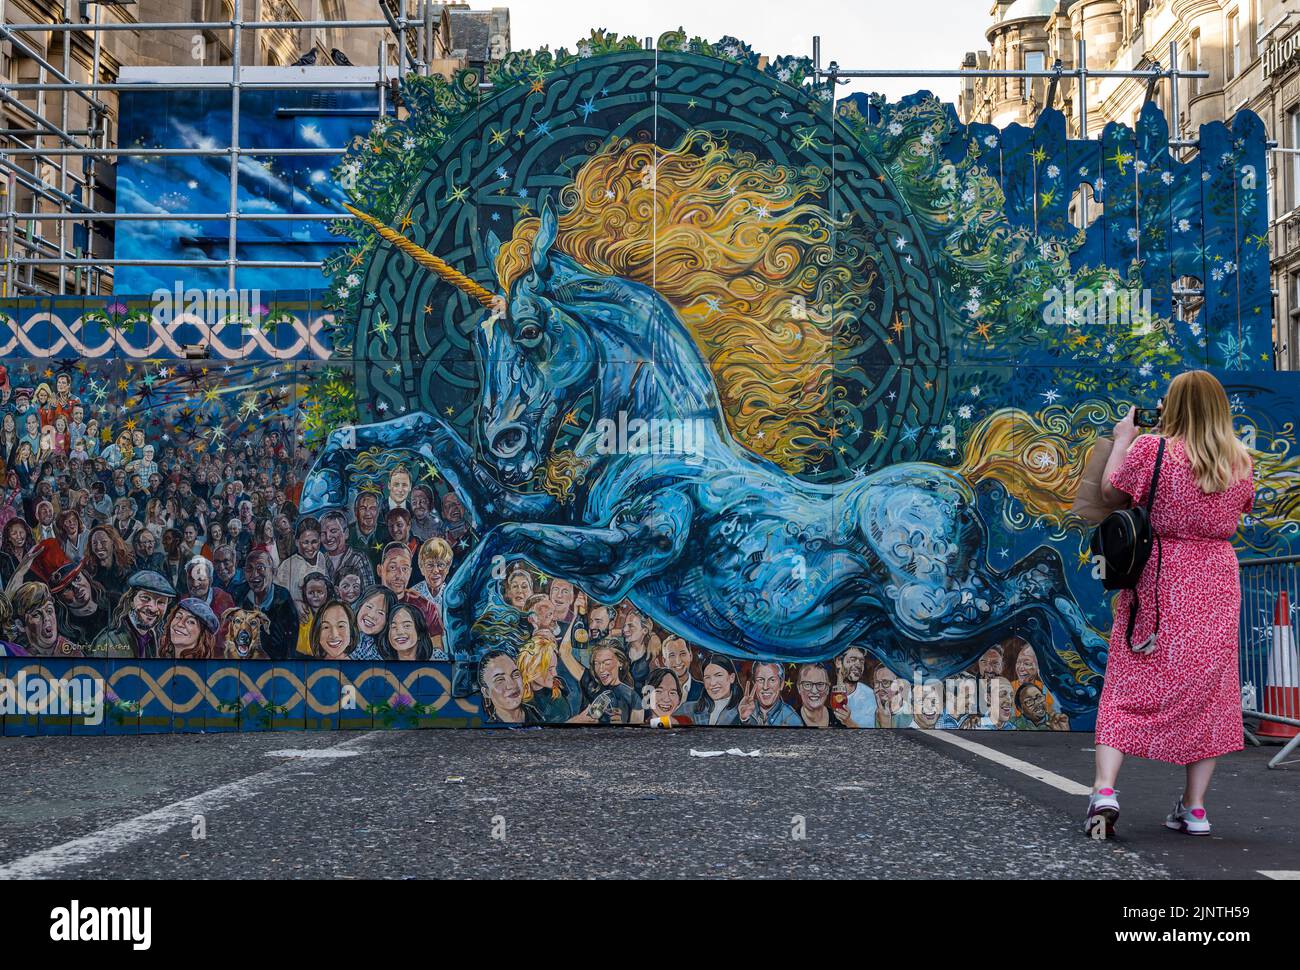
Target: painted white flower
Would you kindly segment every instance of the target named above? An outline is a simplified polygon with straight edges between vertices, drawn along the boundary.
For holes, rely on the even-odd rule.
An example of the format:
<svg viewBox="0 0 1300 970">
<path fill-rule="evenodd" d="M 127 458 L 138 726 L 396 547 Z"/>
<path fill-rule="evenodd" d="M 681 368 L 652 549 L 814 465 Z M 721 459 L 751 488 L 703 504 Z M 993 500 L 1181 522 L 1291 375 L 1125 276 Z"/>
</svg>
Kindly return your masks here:
<svg viewBox="0 0 1300 970">
<path fill-rule="evenodd" d="M 1138 160 L 1135 164 L 1135 168 L 1138 173 L 1141 174 L 1146 172 L 1148 168 L 1146 161 Z"/>
<path fill-rule="evenodd" d="M 1202 181 L 1210 181 L 1210 172 L 1202 172 Z"/>
<path fill-rule="evenodd" d="M 988 135 L 985 139 L 985 145 L 991 148 L 997 147 L 998 143 L 998 138 L 994 135 Z"/>
<path fill-rule="evenodd" d="M 894 121 L 896 122 L 891 122 L 887 129 L 892 136 L 898 136 L 902 134 L 904 129 L 901 123 Z"/>
<path fill-rule="evenodd" d="M 1060 174 L 1060 170 L 1058 166 L 1054 164 L 1048 166 L 1046 173 L 1049 178 L 1057 178 Z"/>
<path fill-rule="evenodd" d="M 1117 345 L 1113 342 L 1111 342 L 1106 345 L 1106 352 L 1111 355 L 1115 353 L 1117 349 Z"/>
<path fill-rule="evenodd" d="M 978 301 L 974 299 L 971 299 L 964 305 L 967 312 L 973 315 L 977 314 L 980 310 L 980 305 Z"/>
<path fill-rule="evenodd" d="M 1145 377 L 1151 375 L 1154 366 L 1149 362 L 1147 362 L 1142 364 L 1139 370 L 1140 375 Z"/>
<path fill-rule="evenodd" d="M 1223 265 L 1224 274 L 1230 274 L 1235 272 L 1237 268 L 1237 264 L 1232 261 L 1226 261 Z"/>
<path fill-rule="evenodd" d="M 982 292 L 981 287 L 975 286 L 969 288 L 969 295 L 973 298 L 978 299 L 982 296 Z"/>
<path fill-rule="evenodd" d="M 729 57 L 736 58 L 740 56 L 740 49 L 734 45 L 730 45 L 725 48 L 725 52 Z"/>
<path fill-rule="evenodd" d="M 586 58 L 591 56 L 593 52 L 591 45 L 587 42 L 580 42 L 577 47 L 577 55 L 581 58 Z"/>
<path fill-rule="evenodd" d="M 1201 325 L 1197 322 L 1193 321 L 1189 326 L 1190 331 L 1193 336 L 1199 336 L 1201 333 Z"/>
<path fill-rule="evenodd" d="M 1137 228 L 1133 227 L 1128 230 L 1127 235 L 1129 240 L 1135 242 L 1139 239 L 1139 232 Z"/>
<path fill-rule="evenodd" d="M 1039 253 L 1041 258 L 1045 260 L 1049 260 L 1053 258 L 1053 252 L 1051 244 L 1046 241 L 1041 241 L 1039 247 Z"/>
<path fill-rule="evenodd" d="M 346 284 L 350 287 L 358 286 L 360 281 L 358 275 L 354 273 L 347 275 L 345 279 Z"/>
<path fill-rule="evenodd" d="M 979 385 L 974 385 L 970 390 L 971 396 L 978 397 L 981 393 L 981 389 Z"/>
<path fill-rule="evenodd" d="M 1096 179 L 1094 186 L 1095 190 L 1099 193 L 1104 192 L 1106 185 L 1105 179 L 1100 177 Z"/>
<path fill-rule="evenodd" d="M 962 194 L 961 199 L 964 204 L 969 205 L 974 204 L 977 195 L 973 189 L 967 188 Z"/>
<path fill-rule="evenodd" d="M 973 414 L 971 407 L 968 405 L 963 405 L 958 408 L 958 416 L 964 420 L 969 420 Z"/>
<path fill-rule="evenodd" d="M 934 135 L 929 131 L 927 131 L 922 134 L 921 139 L 922 144 L 928 147 L 934 145 Z"/>
<path fill-rule="evenodd" d="M 416 146 L 416 142 L 413 136 L 408 135 L 404 137 L 402 144 L 405 151 L 412 151 Z"/>
<path fill-rule="evenodd" d="M 1107 281 L 1102 288 L 1104 294 L 1108 296 L 1113 295 L 1116 291 L 1116 287 L 1113 281 Z"/>
<path fill-rule="evenodd" d="M 1224 274 L 1221 268 L 1215 267 L 1212 272 L 1212 279 L 1217 282 L 1223 281 Z"/>
<path fill-rule="evenodd" d="M 1166 185 L 1172 185 L 1174 181 L 1174 177 L 1172 172 L 1167 171 L 1161 174 L 1161 181 Z"/>
<path fill-rule="evenodd" d="M 338 291 L 338 296 L 342 299 L 346 299 L 350 293 L 350 289 L 346 287 L 341 287 Z"/>
<path fill-rule="evenodd" d="M 791 71 L 787 68 L 783 68 L 779 70 L 777 75 L 779 80 L 783 82 L 788 82 L 791 76 Z"/>
<path fill-rule="evenodd" d="M 1185 218 L 1178 219 L 1177 228 L 1179 232 L 1188 232 L 1191 228 L 1190 220 Z"/>
</svg>

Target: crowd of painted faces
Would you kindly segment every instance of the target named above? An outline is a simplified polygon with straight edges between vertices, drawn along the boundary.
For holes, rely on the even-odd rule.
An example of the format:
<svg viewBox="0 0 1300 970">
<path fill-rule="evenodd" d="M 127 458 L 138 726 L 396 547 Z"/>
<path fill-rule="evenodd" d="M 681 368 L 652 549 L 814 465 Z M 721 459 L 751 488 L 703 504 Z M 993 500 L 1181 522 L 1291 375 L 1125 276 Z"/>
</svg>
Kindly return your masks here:
<svg viewBox="0 0 1300 970">
<path fill-rule="evenodd" d="M 481 656 L 477 675 L 485 713 L 491 720 L 519 723 L 599 723 L 728 725 L 837 728 L 910 727 L 923 729 L 1068 730 L 1068 722 L 1043 684 L 1034 650 L 1027 642 L 1014 637 L 990 647 L 969 671 L 948 680 L 912 681 L 899 677 L 860 647 L 851 647 L 829 662 L 797 664 L 741 662 L 721 653 L 702 650 L 660 629 L 631 603 L 597 604 L 566 580 L 542 576 L 522 562 L 514 562 L 503 581 L 503 600 L 522 621 L 523 636 L 512 630 Z"/>
<path fill-rule="evenodd" d="M 454 557 L 468 551 L 470 535 L 455 494 L 438 494 L 398 464 L 347 510 L 300 518 L 296 508 L 308 459 L 295 456 L 292 433 L 272 426 L 198 450 L 158 435 L 151 441 L 135 422 L 103 430 L 74 392 L 72 374 L 62 373 L 32 388 L 12 387 L 6 368 L 0 367 L 0 585 L 0 656 L 279 660 L 313 658 L 385 661 L 443 659 L 440 606 L 443 587 Z"/>
<path fill-rule="evenodd" d="M 299 518 L 296 506 L 307 461 L 294 456 L 292 434 L 269 427 L 218 449 L 193 450 L 147 437 L 136 425 L 102 430 L 74 394 L 71 374 L 61 374 L 31 389 L 14 388 L 0 366 L 0 458 L 4 466 L 0 510 L 0 655 L 194 660 L 219 659 L 410 661 L 446 660 L 440 607 L 447 578 L 473 541 L 458 498 L 414 481 L 410 468 L 395 463 L 373 488 L 360 490 L 350 509 Z M 797 665 L 741 662 L 702 650 L 662 630 L 631 604 L 598 604 L 568 582 L 514 561 L 500 580 L 496 619 L 475 629 L 481 655 L 476 679 L 489 719 L 525 723 L 681 723 L 769 726 L 1065 729 L 1069 726 L 1042 682 L 1033 648 L 1016 638 L 991 647 L 968 673 L 945 682 L 908 682 L 855 646 L 829 662 Z"/>
</svg>

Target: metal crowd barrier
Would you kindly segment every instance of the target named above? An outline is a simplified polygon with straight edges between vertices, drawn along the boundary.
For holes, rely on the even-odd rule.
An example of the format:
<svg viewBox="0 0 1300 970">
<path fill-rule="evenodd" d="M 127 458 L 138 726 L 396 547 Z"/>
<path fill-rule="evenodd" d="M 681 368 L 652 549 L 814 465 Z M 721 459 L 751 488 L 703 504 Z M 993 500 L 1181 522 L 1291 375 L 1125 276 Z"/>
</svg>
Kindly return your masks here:
<svg viewBox="0 0 1300 970">
<path fill-rule="evenodd" d="M 1300 659 L 1297 654 L 1294 613 L 1300 604 L 1300 556 L 1284 556 L 1240 561 L 1241 599 L 1240 675 L 1244 729 L 1247 742 L 1261 745 L 1265 740 L 1284 743 L 1282 749 L 1269 762 L 1269 768 L 1278 768 L 1300 745 Z"/>
</svg>

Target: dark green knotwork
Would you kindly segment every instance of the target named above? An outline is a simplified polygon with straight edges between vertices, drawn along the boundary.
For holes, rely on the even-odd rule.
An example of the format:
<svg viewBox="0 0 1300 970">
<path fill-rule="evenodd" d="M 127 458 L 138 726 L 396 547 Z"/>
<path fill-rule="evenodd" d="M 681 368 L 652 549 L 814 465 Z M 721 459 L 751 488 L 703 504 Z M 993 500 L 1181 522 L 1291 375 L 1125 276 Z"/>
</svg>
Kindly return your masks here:
<svg viewBox="0 0 1300 970">
<path fill-rule="evenodd" d="M 945 409 L 945 312 L 927 242 L 883 169 L 843 126 L 829 124 L 830 101 L 749 65 L 739 49 L 731 60 L 679 50 L 624 50 L 570 60 L 554 70 L 535 65 L 523 81 L 485 98 L 475 111 L 461 116 L 463 88 L 444 98 L 460 107 L 448 113 L 462 119 L 430 153 L 394 211 L 391 224 L 408 238 L 489 289 L 499 290 L 485 245 L 489 231 L 507 241 L 517 221 L 536 215 L 542 199 L 558 206 L 582 165 L 616 138 L 671 149 L 691 131 L 704 131 L 736 152 L 790 169 L 791 177 L 817 183 L 816 201 L 832 215 L 831 242 L 836 258 L 857 256 L 872 279 L 868 294 L 834 322 L 836 335 L 830 357 L 835 383 L 822 424 L 828 435 L 800 476 L 828 480 L 918 456 L 938 429 Z M 358 400 L 368 421 L 417 410 L 436 411 L 469 435 L 479 379 L 469 335 L 486 314 L 471 298 L 416 265 L 387 242 L 368 247 L 364 264 L 353 270 L 360 299 L 351 336 Z M 814 299 L 812 306 L 791 304 L 791 314 L 824 312 Z M 796 81 L 802 74 L 795 64 L 774 69 Z"/>
</svg>

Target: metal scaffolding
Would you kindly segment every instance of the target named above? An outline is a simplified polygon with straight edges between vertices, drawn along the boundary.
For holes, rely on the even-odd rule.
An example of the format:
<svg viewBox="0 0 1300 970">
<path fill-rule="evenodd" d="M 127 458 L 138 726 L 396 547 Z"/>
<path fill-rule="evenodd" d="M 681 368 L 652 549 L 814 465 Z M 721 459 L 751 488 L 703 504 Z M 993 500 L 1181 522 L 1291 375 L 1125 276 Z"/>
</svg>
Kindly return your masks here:
<svg viewBox="0 0 1300 970">
<path fill-rule="evenodd" d="M 412 17 L 390 0 L 378 2 L 383 19 L 346 21 L 244 21 L 244 0 L 233 0 L 233 17 L 228 21 L 135 23 L 102 22 L 101 3 L 92 3 L 94 18 L 88 23 L 73 22 L 74 0 L 64 0 L 63 23 L 3 24 L 5 0 L 0 0 L 0 38 L 39 66 L 39 81 L 31 83 L 0 78 L 0 102 L 30 123 L 31 127 L 0 129 L 0 173 L 3 177 L 4 295 L 44 291 L 35 271 L 40 267 L 56 269 L 58 292 L 101 292 L 105 268 L 117 266 L 226 267 L 230 289 L 235 287 L 236 267 L 320 269 L 320 261 L 242 260 L 237 257 L 239 223 L 253 221 L 351 219 L 351 214 L 246 213 L 238 211 L 239 163 L 242 156 L 339 155 L 345 146 L 308 148 L 240 147 L 240 103 L 242 91 L 258 89 L 329 90 L 374 89 L 377 115 L 386 113 L 390 80 L 411 73 L 428 74 L 436 51 L 437 20 L 434 0 L 420 0 Z M 97 211 L 95 205 L 100 176 L 97 167 L 125 156 L 227 156 L 229 160 L 229 199 L 227 211 L 159 214 Z M 229 145 L 209 148 L 122 148 L 111 145 L 110 110 L 98 94 L 140 91 L 229 90 L 232 101 Z M 252 81 L 245 78 L 243 43 L 248 31 L 311 28 L 382 30 L 375 80 L 362 82 L 320 80 Z M 229 78 L 219 81 L 101 81 L 103 35 L 116 31 L 226 31 L 231 35 L 232 67 Z M 849 70 L 833 62 L 823 69 L 820 37 L 813 38 L 814 80 L 835 86 L 854 78 L 1002 78 L 1047 79 L 1053 95 L 1062 82 L 1077 82 L 1080 137 L 1088 137 L 1088 81 L 1095 78 L 1134 78 L 1148 81 L 1148 98 L 1158 83 L 1168 81 L 1173 117 L 1178 117 L 1179 80 L 1209 77 L 1208 72 L 1179 70 L 1177 45 L 1170 45 L 1169 65 L 1129 71 L 1089 71 L 1085 43 L 1079 41 L 1078 68 L 1066 69 L 1059 65 L 1043 70 Z M 225 259 L 164 258 L 140 259 L 95 258 L 95 224 L 132 220 L 226 221 L 229 239 Z M 71 37 L 84 37 L 92 52 L 91 81 L 84 83 L 71 78 Z M 62 67 L 55 66 L 23 38 L 30 34 L 63 34 Z M 68 130 L 68 104 L 73 95 L 87 104 L 90 122 L 84 129 Z M 18 231 L 19 221 L 57 223 L 57 243 L 33 232 L 30 237 Z M 53 183 L 20 163 L 43 158 L 58 160 Z M 83 225 L 86 235 L 85 253 L 69 246 L 68 225 Z M 50 92 L 60 93 L 60 124 L 46 118 L 45 97 Z M 17 185 L 31 191 L 31 211 L 16 211 Z M 1170 149 L 1193 149 L 1197 142 L 1171 131 Z M 396 66 L 387 64 L 385 37 L 396 42 Z M 36 109 L 16 96 L 26 92 L 36 93 Z M 1088 200 L 1084 194 L 1079 204 L 1086 225 Z M 69 161 L 81 159 L 81 172 L 72 171 Z"/>
<path fill-rule="evenodd" d="M 247 213 L 238 211 L 240 157 L 341 155 L 347 146 L 304 148 L 240 147 L 240 97 L 243 90 L 375 90 L 377 117 L 387 112 L 386 98 L 392 79 L 409 73 L 428 74 L 436 51 L 435 36 L 438 26 L 435 0 L 420 0 L 412 17 L 394 0 L 378 0 L 382 19 L 358 20 L 245 21 L 243 0 L 233 0 L 233 15 L 229 21 L 189 22 L 104 22 L 100 10 L 112 0 L 63 0 L 62 23 L 4 23 L 6 0 L 0 0 L 0 38 L 39 69 L 36 83 L 0 78 L 0 99 L 8 117 L 21 116 L 24 127 L 0 127 L 0 193 L 3 197 L 4 296 L 47 291 L 35 272 L 41 267 L 55 269 L 57 292 L 102 293 L 106 267 L 129 265 L 227 267 L 229 287 L 234 288 L 237 265 L 288 268 L 320 268 L 320 261 L 237 260 L 239 223 L 252 221 L 350 219 L 350 214 Z M 226 212 L 153 214 L 97 211 L 96 194 L 104 179 L 96 165 L 110 165 L 122 156 L 227 156 L 229 160 L 229 204 Z M 104 92 L 229 90 L 231 101 L 230 143 L 225 147 L 149 149 L 115 147 L 110 129 L 111 107 L 98 96 Z M 364 82 L 305 78 L 282 81 L 248 81 L 243 46 L 248 31 L 317 28 L 379 31 L 376 79 Z M 150 80 L 104 82 L 101 77 L 105 34 L 118 31 L 227 32 L 231 39 L 231 77 L 215 82 Z M 94 247 L 96 224 L 132 220 L 226 221 L 229 235 L 226 259 L 97 259 Z M 74 38 L 81 38 L 91 53 L 90 80 L 82 82 L 72 78 L 71 54 Z M 54 65 L 27 36 L 62 34 L 62 67 Z M 69 102 L 74 96 L 85 103 L 90 121 L 83 129 L 69 130 Z M 35 231 L 20 233 L 19 222 L 57 224 L 56 240 Z M 69 245 L 68 225 L 82 225 L 86 235 L 85 250 Z M 57 123 L 47 116 L 46 101 L 49 93 L 59 93 L 60 118 Z M 18 210 L 18 187 L 31 193 L 30 210 Z M 37 159 L 49 159 L 56 177 L 47 179 L 37 167 Z M 93 8 L 93 18 L 87 23 L 74 22 L 74 10 Z M 388 64 L 388 40 L 394 40 L 396 66 Z M 35 93 L 35 108 L 20 97 L 23 93 Z M 70 163 L 81 158 L 80 172 Z"/>
</svg>

